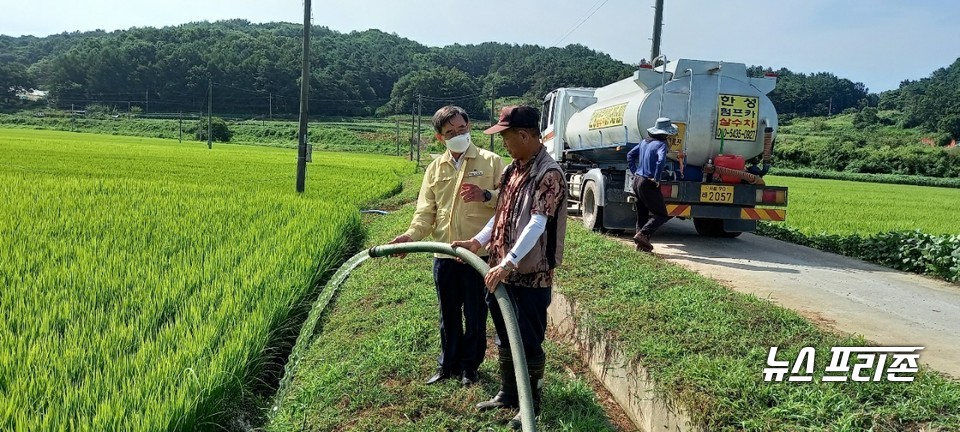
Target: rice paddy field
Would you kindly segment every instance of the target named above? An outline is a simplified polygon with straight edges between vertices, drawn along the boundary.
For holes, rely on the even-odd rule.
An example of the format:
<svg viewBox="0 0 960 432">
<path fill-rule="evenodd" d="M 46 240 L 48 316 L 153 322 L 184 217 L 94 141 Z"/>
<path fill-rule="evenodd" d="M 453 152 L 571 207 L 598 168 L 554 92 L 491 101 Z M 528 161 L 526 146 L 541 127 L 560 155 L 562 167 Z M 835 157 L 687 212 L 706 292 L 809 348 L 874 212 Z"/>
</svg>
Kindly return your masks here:
<svg viewBox="0 0 960 432">
<path fill-rule="evenodd" d="M 960 234 L 960 224 L 957 212 L 960 207 L 960 189 L 833 180 L 775 176 L 766 176 L 767 182 L 772 185 L 789 187 L 789 200 L 786 224 L 808 235 L 825 233 L 843 235 L 855 234 L 868 235 L 891 231 L 908 231 L 919 230 L 927 234 L 939 235 L 948 234 L 953 235 Z"/>
<path fill-rule="evenodd" d="M 396 192 L 413 165 L 397 157 L 315 152 L 308 170 L 305 194 L 294 193 L 296 152 L 289 149 L 217 144 L 209 151 L 204 143 L 61 132 L 0 129 L 0 358 L 0 430 L 207 430 L 225 421 L 229 404 L 248 390 L 270 360 L 277 336 L 289 331 L 291 313 L 314 292 L 316 282 L 358 244 L 360 232 L 359 206 Z"/>
<path fill-rule="evenodd" d="M 215 144 L 212 150 L 199 142 L 18 129 L 0 129 L 0 388 L 0 430 L 216 430 L 231 419 L 236 401 L 247 396 L 278 354 L 277 341 L 296 326 L 296 311 L 309 301 L 317 283 L 361 242 L 360 206 L 397 192 L 414 165 L 400 158 L 376 155 L 315 152 L 308 168 L 306 193 L 294 193 L 296 152 L 288 148 Z M 952 189 L 770 176 L 769 183 L 791 187 L 787 224 L 809 234 L 870 234 L 894 230 L 919 230 L 932 234 L 959 234 L 954 210 L 960 207 L 960 190 Z"/>
</svg>

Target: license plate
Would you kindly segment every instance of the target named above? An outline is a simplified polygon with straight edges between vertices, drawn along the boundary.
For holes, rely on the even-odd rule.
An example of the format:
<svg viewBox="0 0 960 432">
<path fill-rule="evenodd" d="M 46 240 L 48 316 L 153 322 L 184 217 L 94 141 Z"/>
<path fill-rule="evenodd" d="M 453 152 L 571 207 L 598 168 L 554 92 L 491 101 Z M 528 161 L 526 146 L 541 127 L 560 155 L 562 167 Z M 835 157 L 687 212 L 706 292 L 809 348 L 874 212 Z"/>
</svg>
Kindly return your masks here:
<svg viewBox="0 0 960 432">
<path fill-rule="evenodd" d="M 700 201 L 704 202 L 723 203 L 732 204 L 734 195 L 734 186 L 705 185 L 701 185 L 701 190 Z"/>
</svg>

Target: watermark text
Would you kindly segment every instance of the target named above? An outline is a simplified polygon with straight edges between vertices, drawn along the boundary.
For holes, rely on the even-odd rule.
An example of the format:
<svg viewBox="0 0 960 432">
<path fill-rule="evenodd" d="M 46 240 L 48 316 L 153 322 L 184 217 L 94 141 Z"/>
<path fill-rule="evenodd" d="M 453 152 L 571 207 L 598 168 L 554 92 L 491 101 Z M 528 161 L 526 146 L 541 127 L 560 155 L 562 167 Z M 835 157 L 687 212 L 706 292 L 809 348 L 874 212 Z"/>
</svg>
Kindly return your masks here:
<svg viewBox="0 0 960 432">
<path fill-rule="evenodd" d="M 823 382 L 841 382 L 849 380 L 857 382 L 881 381 L 900 382 L 912 382 L 918 369 L 919 351 L 925 347 L 831 347 L 831 361 L 825 368 L 820 379 Z M 810 382 L 814 380 L 816 348 L 812 347 L 803 347 L 793 361 L 791 359 L 777 360 L 778 347 L 771 347 L 768 353 L 767 366 L 763 371 L 763 380 L 767 382 L 780 382 L 785 380 L 792 382 Z"/>
</svg>

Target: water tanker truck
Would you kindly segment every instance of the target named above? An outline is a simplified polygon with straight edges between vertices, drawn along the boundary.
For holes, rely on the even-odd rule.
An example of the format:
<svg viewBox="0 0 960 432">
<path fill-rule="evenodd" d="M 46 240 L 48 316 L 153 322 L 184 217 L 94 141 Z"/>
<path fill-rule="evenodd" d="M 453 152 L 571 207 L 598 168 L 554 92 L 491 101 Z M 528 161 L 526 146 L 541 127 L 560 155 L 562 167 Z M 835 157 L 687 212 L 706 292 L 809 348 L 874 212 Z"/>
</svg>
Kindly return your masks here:
<svg viewBox="0 0 960 432">
<path fill-rule="evenodd" d="M 707 236 L 730 237 L 755 230 L 758 220 L 783 221 L 786 215 L 787 188 L 766 185 L 763 178 L 770 168 L 772 150 L 778 126 L 776 110 L 767 95 L 776 85 L 776 76 L 750 77 L 744 64 L 684 59 L 669 61 L 662 55 L 643 65 L 629 77 L 600 88 L 560 88 L 545 95 L 541 123 L 543 142 L 551 156 L 564 167 L 569 187 L 568 195 L 571 203 L 578 206 L 585 226 L 595 230 L 633 230 L 635 225 L 635 197 L 631 189 L 632 175 L 627 168 L 626 153 L 646 137 L 646 129 L 654 124 L 658 117 L 669 117 L 680 132 L 669 140 L 668 159 L 659 185 L 671 216 L 692 220 L 698 233 Z"/>
</svg>

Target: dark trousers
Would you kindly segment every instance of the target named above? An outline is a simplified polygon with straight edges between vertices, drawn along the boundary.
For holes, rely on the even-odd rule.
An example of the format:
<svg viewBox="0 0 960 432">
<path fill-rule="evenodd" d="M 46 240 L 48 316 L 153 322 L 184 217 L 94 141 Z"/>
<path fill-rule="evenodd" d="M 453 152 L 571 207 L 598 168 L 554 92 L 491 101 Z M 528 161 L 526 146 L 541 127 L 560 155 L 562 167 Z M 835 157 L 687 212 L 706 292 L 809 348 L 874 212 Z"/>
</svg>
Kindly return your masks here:
<svg viewBox="0 0 960 432">
<path fill-rule="evenodd" d="M 551 302 L 552 288 L 530 288 L 504 284 L 507 293 L 513 300 L 515 307 L 514 312 L 517 319 L 525 354 L 527 359 L 541 358 L 544 354 L 542 344 L 545 338 L 545 332 L 547 325 L 547 308 Z M 509 340 L 502 314 L 495 296 L 488 292 L 486 299 L 490 310 L 490 314 L 496 329 L 495 344 L 502 349 L 510 349 Z"/>
<path fill-rule="evenodd" d="M 664 200 L 659 188 L 655 182 L 644 177 L 634 176 L 632 186 L 633 190 L 638 199 L 636 205 L 637 212 L 636 230 L 638 234 L 651 235 L 672 217 L 668 215 Z"/>
<path fill-rule="evenodd" d="M 433 272 L 440 310 L 440 332 L 441 352 L 437 362 L 443 370 L 453 373 L 458 373 L 463 370 L 476 370 L 483 361 L 486 348 L 486 329 L 487 305 L 484 300 L 486 290 L 482 275 L 470 266 L 452 259 L 435 258 Z"/>
</svg>

